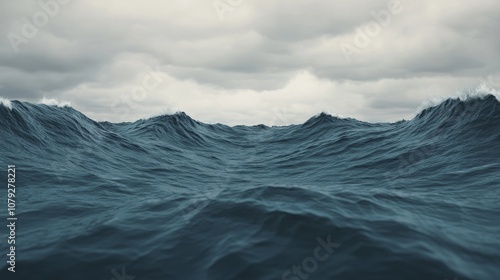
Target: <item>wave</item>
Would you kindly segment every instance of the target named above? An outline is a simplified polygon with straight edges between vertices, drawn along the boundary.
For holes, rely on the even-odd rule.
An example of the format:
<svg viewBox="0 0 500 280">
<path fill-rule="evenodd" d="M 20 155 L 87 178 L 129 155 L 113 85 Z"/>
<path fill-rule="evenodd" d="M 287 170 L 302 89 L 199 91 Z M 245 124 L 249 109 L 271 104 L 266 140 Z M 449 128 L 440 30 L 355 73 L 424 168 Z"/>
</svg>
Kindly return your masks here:
<svg viewBox="0 0 500 280">
<path fill-rule="evenodd" d="M 0 99 L 0 161 L 18 167 L 20 237 L 19 273 L 23 279 L 68 279 L 117 278 L 114 273 L 126 267 L 127 274 L 142 279 L 290 279 L 402 279 L 496 279 L 499 273 L 500 251 L 498 216 L 500 152 L 500 103 L 494 94 L 447 100 L 424 109 L 411 120 L 392 123 L 372 123 L 320 113 L 302 124 L 280 127 L 207 124 L 194 120 L 183 112 L 125 123 L 96 122 L 70 106 L 52 102 L 38 104 Z M 321 247 L 328 239 L 338 245 L 330 251 Z M 319 245 L 320 260 L 314 255 Z M 5 263 L 0 274 L 6 274 Z"/>
</svg>

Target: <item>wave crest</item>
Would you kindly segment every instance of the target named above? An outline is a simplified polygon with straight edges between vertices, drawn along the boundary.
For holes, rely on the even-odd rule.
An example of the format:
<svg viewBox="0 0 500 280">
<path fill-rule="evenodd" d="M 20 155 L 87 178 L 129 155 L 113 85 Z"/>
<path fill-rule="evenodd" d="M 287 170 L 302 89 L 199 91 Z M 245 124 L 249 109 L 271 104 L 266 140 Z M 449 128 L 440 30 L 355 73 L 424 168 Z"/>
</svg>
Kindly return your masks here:
<svg viewBox="0 0 500 280">
<path fill-rule="evenodd" d="M 66 101 L 59 101 L 58 99 L 54 98 L 48 98 L 44 97 L 37 103 L 49 106 L 54 106 L 62 108 L 65 107 L 71 107 L 71 103 Z"/>
<path fill-rule="evenodd" d="M 12 110 L 12 105 L 11 101 L 5 98 L 1 97 L 0 98 L 0 104 L 9 109 Z"/>
</svg>

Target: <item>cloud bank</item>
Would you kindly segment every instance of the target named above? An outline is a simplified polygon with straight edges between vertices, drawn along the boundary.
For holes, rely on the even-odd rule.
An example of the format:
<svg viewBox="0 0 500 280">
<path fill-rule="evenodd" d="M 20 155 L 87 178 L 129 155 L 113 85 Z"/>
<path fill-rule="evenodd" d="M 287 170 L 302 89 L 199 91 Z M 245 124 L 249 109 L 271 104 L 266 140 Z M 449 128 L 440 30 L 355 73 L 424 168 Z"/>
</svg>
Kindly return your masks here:
<svg viewBox="0 0 500 280">
<path fill-rule="evenodd" d="M 283 124 L 300 123 L 321 111 L 371 122 L 392 121 L 411 118 L 423 101 L 452 94 L 462 88 L 483 82 L 498 88 L 500 81 L 500 38 L 495 34 L 500 22 L 500 2 L 491 0 L 437 1 L 386 0 L 330 1 L 299 0 L 295 1 L 193 0 L 170 2 L 149 0 L 124 2 L 114 1 L 43 0 L 39 1 L 1 1 L 0 6 L 0 28 L 4 36 L 0 44 L 0 96 L 16 100 L 37 101 L 45 97 L 66 101 L 93 119 L 113 121 L 130 121 L 164 113 L 183 111 L 198 120 L 211 123 L 242 124 Z"/>
</svg>

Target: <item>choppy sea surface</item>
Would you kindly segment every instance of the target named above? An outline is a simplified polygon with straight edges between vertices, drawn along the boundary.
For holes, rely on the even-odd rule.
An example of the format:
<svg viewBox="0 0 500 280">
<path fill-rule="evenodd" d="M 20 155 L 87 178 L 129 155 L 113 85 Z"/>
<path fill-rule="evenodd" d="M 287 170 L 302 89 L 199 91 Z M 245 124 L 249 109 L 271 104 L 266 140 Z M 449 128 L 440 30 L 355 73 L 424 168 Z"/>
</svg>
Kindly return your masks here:
<svg viewBox="0 0 500 280">
<path fill-rule="evenodd" d="M 313 117 L 303 124 L 280 127 L 211 125 L 199 122 L 182 113 L 161 116 L 129 123 L 95 122 L 71 107 L 60 107 L 14 101 L 0 105 L 0 161 L 2 165 L 1 222 L 7 224 L 7 165 L 16 165 L 16 273 L 7 272 L 7 229 L 1 225 L 1 279 L 74 280 L 113 279 L 117 280 L 190 279 L 280 279 L 289 280 L 320 279 L 389 280 L 500 279 L 500 103 L 493 95 L 463 99 L 450 99 L 424 110 L 411 120 L 392 123 L 369 123 L 322 114 Z"/>
</svg>

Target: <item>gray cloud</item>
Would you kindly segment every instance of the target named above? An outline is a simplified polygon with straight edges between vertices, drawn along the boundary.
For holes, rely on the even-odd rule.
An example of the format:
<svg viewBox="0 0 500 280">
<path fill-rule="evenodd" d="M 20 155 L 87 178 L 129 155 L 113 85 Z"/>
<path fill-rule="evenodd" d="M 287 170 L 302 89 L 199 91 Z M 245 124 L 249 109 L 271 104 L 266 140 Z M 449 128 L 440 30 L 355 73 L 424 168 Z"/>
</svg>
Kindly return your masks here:
<svg viewBox="0 0 500 280">
<path fill-rule="evenodd" d="M 401 11 L 390 15 L 390 21 L 378 29 L 375 35 L 366 37 L 367 27 L 377 21 L 373 14 L 382 14 L 389 9 L 392 0 L 328 1 L 310 0 L 244 1 L 220 20 L 210 0 L 191 0 L 173 3 L 151 0 L 117 4 L 114 0 L 70 1 L 66 4 L 59 4 L 43 26 L 38 26 L 34 35 L 28 38 L 22 33 L 26 26 L 25 18 L 35 26 L 33 16 L 44 11 L 39 1 L 4 1 L 0 3 L 0 32 L 5 35 L 0 43 L 0 96 L 34 102 L 44 96 L 71 101 L 76 108 L 96 119 L 117 121 L 116 106 L 127 106 L 127 121 L 174 109 L 183 110 L 202 121 L 251 124 L 272 122 L 276 108 L 287 108 L 290 122 L 299 122 L 321 111 L 343 114 L 369 121 L 390 121 L 410 117 L 422 101 L 432 97 L 451 94 L 456 90 L 486 80 L 494 83 L 500 76 L 500 38 L 495 34 L 500 22 L 500 2 L 491 0 L 463 1 L 459 4 L 451 1 L 400 1 Z M 139 98 L 134 93 L 148 75 L 146 67 L 154 68 L 164 77 L 158 85 Z M 341 44 L 349 44 L 359 50 L 347 59 Z M 13 33 L 28 42 L 19 44 L 17 54 L 11 43 Z M 360 36 L 369 39 L 363 46 L 358 45 Z M 41 0 L 53 8 L 56 0 Z"/>
</svg>

